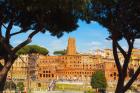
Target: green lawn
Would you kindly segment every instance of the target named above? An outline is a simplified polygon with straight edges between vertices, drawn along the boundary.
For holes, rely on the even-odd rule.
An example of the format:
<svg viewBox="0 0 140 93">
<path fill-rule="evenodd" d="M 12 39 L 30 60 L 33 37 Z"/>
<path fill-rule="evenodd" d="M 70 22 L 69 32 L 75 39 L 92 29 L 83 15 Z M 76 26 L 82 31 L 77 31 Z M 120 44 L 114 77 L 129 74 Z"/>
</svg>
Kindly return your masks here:
<svg viewBox="0 0 140 93">
<path fill-rule="evenodd" d="M 84 86 L 85 85 L 73 84 L 56 84 L 55 90 L 66 90 L 79 91 L 90 91 L 85 93 L 92 93 L 94 92 L 89 92 L 94 90 L 88 85 Z"/>
</svg>

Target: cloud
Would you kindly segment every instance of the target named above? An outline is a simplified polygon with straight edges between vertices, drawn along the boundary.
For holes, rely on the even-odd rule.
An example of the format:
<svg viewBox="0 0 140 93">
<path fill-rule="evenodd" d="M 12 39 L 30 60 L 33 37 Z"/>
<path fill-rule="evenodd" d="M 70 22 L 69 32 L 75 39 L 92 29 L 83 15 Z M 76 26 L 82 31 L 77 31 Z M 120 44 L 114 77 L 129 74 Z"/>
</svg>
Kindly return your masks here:
<svg viewBox="0 0 140 93">
<path fill-rule="evenodd" d="M 140 48 L 140 39 L 136 39 L 134 43 L 134 47 L 136 48 Z"/>
<path fill-rule="evenodd" d="M 54 51 L 66 49 L 66 41 L 63 39 L 56 39 L 46 42 L 48 43 L 47 48 L 50 52 L 51 56 L 52 55 Z"/>
<path fill-rule="evenodd" d="M 90 42 L 86 44 L 87 46 L 87 50 L 86 51 L 94 50 L 99 49 L 102 47 L 102 42 L 97 41 L 93 41 L 91 42 Z"/>
<path fill-rule="evenodd" d="M 104 43 L 112 43 L 112 40 L 108 40 L 106 39 L 105 38 Z"/>
<path fill-rule="evenodd" d="M 55 41 L 51 41 L 51 43 L 49 43 L 51 48 L 55 48 L 53 49 L 57 50 L 62 48 L 64 44 L 63 40 L 53 40 Z"/>
<path fill-rule="evenodd" d="M 94 46 L 98 46 L 102 45 L 101 42 L 98 42 L 95 41 L 91 42 L 91 45 Z"/>
<path fill-rule="evenodd" d="M 105 40 L 101 41 L 96 41 L 88 42 L 83 44 L 83 47 L 85 47 L 84 50 L 81 50 L 85 52 L 93 51 L 97 49 L 102 49 L 111 48 L 112 43 L 111 39 L 110 41 L 108 40 Z"/>
</svg>

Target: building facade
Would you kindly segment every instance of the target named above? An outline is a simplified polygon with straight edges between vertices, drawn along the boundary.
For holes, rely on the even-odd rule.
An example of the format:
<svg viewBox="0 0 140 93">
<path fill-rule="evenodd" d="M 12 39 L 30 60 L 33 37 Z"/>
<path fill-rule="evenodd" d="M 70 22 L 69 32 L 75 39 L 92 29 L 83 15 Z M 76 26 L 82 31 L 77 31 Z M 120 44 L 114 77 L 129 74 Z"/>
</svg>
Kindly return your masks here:
<svg viewBox="0 0 140 93">
<path fill-rule="evenodd" d="M 118 73 L 117 68 L 115 64 L 113 55 L 111 49 L 97 50 L 93 55 L 85 54 L 81 54 L 77 53 L 76 48 L 76 40 L 73 38 L 69 38 L 68 41 L 67 51 L 65 55 L 57 56 L 52 56 L 46 55 L 46 56 L 38 54 L 24 55 L 20 55 L 20 56 L 15 62 L 8 75 L 8 78 L 11 78 L 14 82 L 24 81 L 27 86 L 27 87 L 34 88 L 40 88 L 46 89 L 48 85 L 49 82 L 53 80 L 59 80 L 78 81 L 86 81 L 90 82 L 91 77 L 97 70 L 101 70 L 105 72 L 105 76 L 108 82 L 116 82 L 118 79 Z M 129 78 L 129 72 L 130 68 L 134 73 L 136 70 L 140 65 L 140 50 L 138 49 L 133 49 L 132 54 L 130 61 L 128 72 L 126 80 L 130 79 Z M 121 65 L 123 65 L 123 60 L 124 60 L 121 54 L 119 52 L 119 58 L 121 62 Z M 140 76 L 136 79 L 139 80 L 140 80 Z M 34 83 L 32 82 L 31 84 L 31 81 L 34 81 Z"/>
</svg>

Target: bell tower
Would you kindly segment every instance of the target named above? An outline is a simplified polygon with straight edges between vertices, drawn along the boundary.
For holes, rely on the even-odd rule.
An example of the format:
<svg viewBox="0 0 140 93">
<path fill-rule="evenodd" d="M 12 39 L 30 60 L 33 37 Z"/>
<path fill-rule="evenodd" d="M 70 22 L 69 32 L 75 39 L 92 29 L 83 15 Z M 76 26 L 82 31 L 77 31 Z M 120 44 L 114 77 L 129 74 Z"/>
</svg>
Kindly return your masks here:
<svg viewBox="0 0 140 93">
<path fill-rule="evenodd" d="M 67 51 L 67 55 L 76 55 L 76 47 L 75 42 L 76 44 L 75 38 L 73 38 L 69 37 L 68 42 Z"/>
</svg>

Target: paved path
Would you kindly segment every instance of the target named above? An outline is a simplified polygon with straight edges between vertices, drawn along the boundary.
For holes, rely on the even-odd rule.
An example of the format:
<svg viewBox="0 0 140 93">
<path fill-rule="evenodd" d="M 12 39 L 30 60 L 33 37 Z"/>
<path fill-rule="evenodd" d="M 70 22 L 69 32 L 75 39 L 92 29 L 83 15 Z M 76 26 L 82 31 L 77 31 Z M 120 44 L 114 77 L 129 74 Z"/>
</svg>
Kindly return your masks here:
<svg viewBox="0 0 140 93">
<path fill-rule="evenodd" d="M 32 93 L 83 93 L 85 92 L 73 91 L 45 91 L 47 92 L 43 91 L 45 92 L 35 91 Z"/>
</svg>

